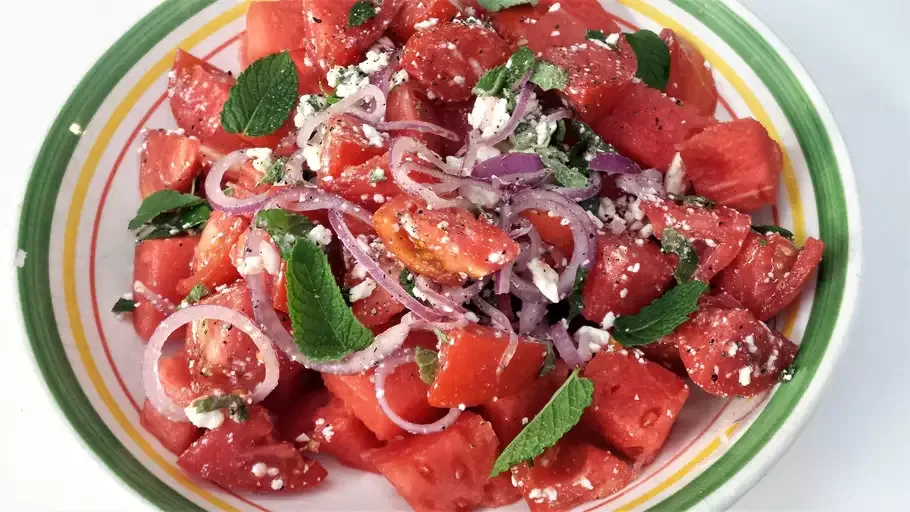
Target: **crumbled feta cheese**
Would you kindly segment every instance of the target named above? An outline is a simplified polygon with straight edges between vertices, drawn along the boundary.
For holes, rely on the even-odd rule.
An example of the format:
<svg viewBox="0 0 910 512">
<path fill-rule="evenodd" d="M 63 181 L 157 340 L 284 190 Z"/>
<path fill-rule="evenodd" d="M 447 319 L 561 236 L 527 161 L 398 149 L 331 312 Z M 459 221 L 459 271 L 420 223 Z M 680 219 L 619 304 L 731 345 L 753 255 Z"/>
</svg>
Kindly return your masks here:
<svg viewBox="0 0 910 512">
<path fill-rule="evenodd" d="M 366 298 L 370 296 L 376 288 L 377 286 L 376 282 L 370 278 L 366 278 L 360 283 L 351 288 L 349 296 L 352 303 Z"/>
<path fill-rule="evenodd" d="M 528 263 L 528 268 L 532 275 L 532 281 L 545 297 L 553 303 L 558 303 L 560 299 L 557 283 L 559 277 L 557 273 L 551 266 L 544 262 L 537 256 Z"/>
<path fill-rule="evenodd" d="M 559 2 L 558 2 L 554 4 L 547 10 L 551 13 L 556 12 L 560 9 L 561 6 Z"/>
<path fill-rule="evenodd" d="M 545 120 L 541 119 L 537 124 L 535 128 L 537 137 L 536 141 L 537 145 L 542 147 L 548 145 L 551 137 L 555 132 L 557 128 L 557 122 L 546 122 Z"/>
<path fill-rule="evenodd" d="M 253 465 L 251 469 L 251 473 L 257 478 L 265 476 L 267 472 L 267 465 L 261 462 L 258 462 Z"/>
<path fill-rule="evenodd" d="M 414 24 L 414 29 L 418 31 L 424 30 L 432 27 L 438 24 L 439 21 L 438 18 L 431 18 L 424 21 L 420 22 Z"/>
<path fill-rule="evenodd" d="M 306 121 L 307 118 L 312 116 L 321 111 L 326 109 L 328 105 L 324 97 L 320 95 L 304 95 L 300 97 L 294 120 L 295 126 L 300 129 Z"/>
<path fill-rule="evenodd" d="M 274 490 L 280 490 L 284 487 L 284 483 L 282 479 L 278 478 L 277 478 L 273 480 L 272 479 L 270 487 Z"/>
<path fill-rule="evenodd" d="M 578 354 L 581 359 L 586 362 L 592 358 L 594 354 L 599 352 L 603 347 L 607 346 L 610 340 L 610 336 L 607 331 L 588 326 L 581 326 L 573 336 L 578 345 Z"/>
<path fill-rule="evenodd" d="M 508 123 L 511 116 L 508 109 L 508 101 L 503 98 L 498 98 L 490 96 L 485 96 L 476 98 L 473 110 L 468 116 L 468 121 L 472 127 L 481 131 L 483 137 L 488 138 L 493 136 L 500 132 Z"/>
<path fill-rule="evenodd" d="M 686 171 L 680 153 L 677 151 L 664 178 L 664 185 L 667 192 L 676 195 L 684 195 L 686 186 Z"/>
<path fill-rule="evenodd" d="M 361 88 L 369 84 L 369 77 L 361 71 L 359 65 L 344 67 L 336 66 L 331 69 L 327 74 L 326 80 L 330 87 L 334 87 L 336 96 L 343 98 L 353 95 Z M 387 64 L 387 55 L 386 57 L 386 66 Z"/>
<path fill-rule="evenodd" d="M 322 434 L 326 442 L 331 442 L 331 440 L 335 433 L 332 425 L 328 425 L 321 430 Z"/>
<path fill-rule="evenodd" d="M 272 150 L 268 148 L 250 148 L 252 149 L 247 149 L 245 153 L 248 158 L 252 159 L 252 165 L 257 172 L 265 173 L 273 163 L 272 154 Z"/>
<path fill-rule="evenodd" d="M 195 402 L 184 409 L 186 416 L 195 427 L 210 429 L 211 430 L 219 427 L 225 422 L 225 416 L 222 411 L 223 410 L 217 409 L 209 412 L 197 413 Z"/>
<path fill-rule="evenodd" d="M 27 253 L 23 249 L 18 249 L 16 253 L 14 262 L 17 268 L 23 268 L 25 264 Z"/>
<path fill-rule="evenodd" d="M 390 79 L 391 89 L 402 84 L 408 82 L 409 78 L 409 75 L 407 71 L 402 69 L 393 74 Z"/>
<path fill-rule="evenodd" d="M 383 147 L 384 141 L 382 134 L 372 126 L 368 124 L 363 124 L 362 127 L 364 134 L 368 138 L 369 145 L 377 147 Z"/>
<path fill-rule="evenodd" d="M 318 171 L 321 167 L 321 146 L 317 145 L 307 145 L 302 152 L 308 168 L 312 171 Z"/>
<path fill-rule="evenodd" d="M 457 75 L 453 77 L 453 81 L 455 84 L 462 85 L 465 83 L 465 79 L 463 76 Z"/>
<path fill-rule="evenodd" d="M 612 311 L 608 311 L 605 315 L 601 322 L 602 328 L 606 330 L 612 328 L 617 317 Z"/>
<path fill-rule="evenodd" d="M 583 476 L 577 480 L 573 485 L 578 486 L 588 490 L 593 490 L 594 488 L 593 484 L 588 478 Z M 560 4 L 554 4 L 558 6 Z"/>
<path fill-rule="evenodd" d="M 488 159 L 496 157 L 501 155 L 501 151 L 493 146 L 481 146 L 477 149 L 476 158 L 476 162 L 481 162 Z"/>
<path fill-rule="evenodd" d="M 364 61 L 358 64 L 358 69 L 362 72 L 368 75 L 379 71 L 385 68 L 389 65 L 389 54 L 385 52 L 378 52 L 370 49 L 366 54 Z"/>
<path fill-rule="evenodd" d="M 608 45 L 615 46 L 618 44 L 620 33 L 614 33 L 607 36 L 605 41 Z"/>
<path fill-rule="evenodd" d="M 307 238 L 316 245 L 322 247 L 328 246 L 331 242 L 333 237 L 332 231 L 322 225 L 317 225 L 307 234 Z"/>
<path fill-rule="evenodd" d="M 742 386 L 748 386 L 751 382 L 751 377 L 752 371 L 751 367 L 744 367 L 739 370 L 738 374 L 738 378 L 739 382 Z"/>
</svg>

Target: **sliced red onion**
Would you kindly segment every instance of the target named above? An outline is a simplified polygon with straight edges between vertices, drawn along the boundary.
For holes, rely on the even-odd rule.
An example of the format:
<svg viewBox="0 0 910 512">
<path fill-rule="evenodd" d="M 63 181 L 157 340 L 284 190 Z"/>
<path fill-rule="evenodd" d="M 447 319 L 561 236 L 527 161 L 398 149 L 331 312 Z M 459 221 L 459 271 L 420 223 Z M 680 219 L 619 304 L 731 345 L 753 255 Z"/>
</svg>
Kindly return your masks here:
<svg viewBox="0 0 910 512">
<path fill-rule="evenodd" d="M 157 293 L 150 289 L 143 283 L 139 281 L 134 281 L 133 286 L 133 291 L 149 303 L 158 311 L 167 315 L 173 314 L 177 308 L 169 299 Z"/>
<path fill-rule="evenodd" d="M 530 243 L 525 249 L 524 247 L 519 255 L 514 261 L 515 268 L 519 270 L 524 270 L 530 260 L 540 256 L 544 253 L 543 242 L 538 232 L 532 227 L 527 233 Z"/>
<path fill-rule="evenodd" d="M 421 320 L 415 320 L 412 326 L 413 330 L 431 331 L 440 330 L 446 332 L 464 327 L 470 324 L 473 321 L 468 319 L 466 314 L 466 316 L 450 322 L 428 322 Z"/>
<path fill-rule="evenodd" d="M 416 277 L 416 286 L 429 302 L 444 311 L 450 313 L 459 313 L 464 314 L 466 311 L 460 303 L 434 289 L 429 280 L 422 276 Z"/>
<path fill-rule="evenodd" d="M 486 146 L 493 146 L 505 140 L 512 135 L 525 115 L 530 102 L 532 91 L 531 85 L 527 83 L 527 78 L 531 77 L 529 71 L 522 80 L 524 83 L 521 87 L 521 91 L 518 96 L 514 110 L 507 124 L 497 133 L 491 137 L 479 139 L 478 144 Z"/>
<path fill-rule="evenodd" d="M 547 309 L 546 304 L 538 302 L 524 301 L 521 309 L 519 313 L 519 334 L 524 335 L 528 335 L 536 331 L 546 315 Z"/>
<path fill-rule="evenodd" d="M 588 165 L 590 170 L 597 171 L 609 174 L 637 174 L 641 172 L 640 166 L 630 159 L 618 153 L 599 152 L 595 157 Z"/>
<path fill-rule="evenodd" d="M 355 260 L 366 268 L 367 272 L 377 283 L 388 291 L 395 299 L 420 318 L 430 322 L 441 322 L 450 316 L 428 307 L 407 293 L 396 278 L 389 276 L 380 266 L 363 248 L 347 226 L 339 213 L 334 210 L 329 212 L 329 221 L 338 238 L 351 254 Z"/>
<path fill-rule="evenodd" d="M 399 365 L 416 363 L 416 357 L 414 353 L 408 350 L 387 359 L 377 367 L 375 374 L 375 390 L 377 399 L 383 411 L 393 423 L 410 433 L 424 435 L 442 431 L 454 424 L 461 413 L 461 409 L 451 409 L 447 415 L 431 424 L 417 424 L 407 421 L 392 410 L 386 399 L 385 381 Z"/>
<path fill-rule="evenodd" d="M 416 120 L 410 121 L 394 121 L 377 123 L 375 127 L 379 130 L 386 131 L 415 131 L 427 133 L 457 142 L 461 139 L 455 132 L 434 124 L 428 122 Z"/>
<path fill-rule="evenodd" d="M 248 159 L 244 150 L 238 150 L 227 154 L 216 162 L 209 171 L 204 183 L 204 190 L 209 201 L 215 209 L 231 214 L 241 214 L 254 212 L 260 209 L 269 196 L 268 191 L 245 199 L 232 198 L 224 194 L 221 185 L 224 175 L 233 168 L 244 164 Z"/>
<path fill-rule="evenodd" d="M 601 188 L 602 180 L 600 174 L 595 171 L 589 174 L 588 182 L 585 186 L 580 188 L 560 187 L 552 187 L 551 190 L 565 197 L 574 201 L 583 201 L 592 198 L 599 194 Z"/>
<path fill-rule="evenodd" d="M 144 390 L 152 406 L 162 415 L 173 421 L 187 421 L 185 412 L 168 397 L 160 381 L 159 363 L 164 345 L 172 333 L 184 325 L 201 320 L 215 320 L 227 323 L 236 327 L 251 338 L 258 350 L 265 369 L 265 375 L 262 381 L 251 391 L 250 398 L 254 404 L 263 400 L 277 385 L 279 372 L 278 361 L 272 342 L 254 322 L 244 314 L 219 305 L 194 305 L 179 310 L 161 322 L 152 335 L 143 353 L 142 374 Z"/>
<path fill-rule="evenodd" d="M 450 298 L 455 302 L 459 304 L 463 304 L 467 302 L 475 296 L 479 294 L 489 281 L 490 277 L 485 277 L 463 288 L 457 287 L 450 287 L 442 290 L 442 294 Z"/>
<path fill-rule="evenodd" d="M 529 281 L 513 272 L 510 279 L 510 293 L 514 295 L 523 301 L 546 303 L 550 302 L 539 290 L 536 286 Z"/>
<path fill-rule="evenodd" d="M 468 134 L 466 145 L 455 155 L 463 159 L 461 170 L 462 175 L 471 175 L 476 162 L 478 151 L 481 145 L 479 141 L 479 136 L 475 131 L 473 131 Z"/>
<path fill-rule="evenodd" d="M 571 118 L 573 113 L 567 109 L 559 109 L 543 117 L 543 122 L 548 124 Z"/>
<path fill-rule="evenodd" d="M 431 208 L 470 207 L 470 203 L 465 198 L 445 199 L 439 196 L 431 187 L 417 182 L 410 177 L 410 171 L 419 170 L 418 166 L 407 166 L 403 164 L 407 152 L 413 152 L 425 158 L 430 157 L 434 164 L 441 168 L 449 167 L 424 146 L 411 137 L 402 137 L 395 140 L 389 152 L 390 166 L 396 184 L 405 192 L 423 198 Z"/>
<path fill-rule="evenodd" d="M 513 331 L 512 325 L 508 318 L 503 312 L 479 297 L 474 297 L 472 301 L 483 313 L 490 317 L 492 324 L 497 328 L 509 332 Z"/>
<path fill-rule="evenodd" d="M 658 197 L 666 197 L 666 193 L 663 182 L 663 176 L 660 172 L 653 169 L 647 169 L 638 174 L 628 174 L 617 177 L 616 182 L 618 188 L 624 192 L 639 197 L 655 196 Z"/>
<path fill-rule="evenodd" d="M 570 368 L 581 366 L 583 363 L 579 357 L 577 351 L 565 325 L 565 320 L 562 320 L 550 327 L 549 333 L 557 352 Z"/>
<path fill-rule="evenodd" d="M 491 178 L 495 176 L 502 178 L 515 175 L 532 173 L 540 171 L 546 168 L 539 156 L 533 153 L 513 152 L 487 159 L 480 162 L 473 166 L 472 176 L 476 178 Z"/>
<path fill-rule="evenodd" d="M 369 84 L 361 88 L 354 94 L 342 100 L 323 111 L 307 117 L 297 135 L 297 146 L 303 148 L 307 145 L 313 135 L 320 126 L 332 116 L 349 113 L 365 120 L 372 124 L 381 122 L 385 116 L 387 104 L 385 94 L 379 87 Z M 370 100 L 374 103 L 372 111 L 367 111 L 359 106 L 360 102 Z"/>
<path fill-rule="evenodd" d="M 355 203 L 350 202 L 339 196 L 310 185 L 302 186 L 284 188 L 272 193 L 262 205 L 263 208 L 281 207 L 292 211 L 299 212 L 318 210 L 322 209 L 336 211 L 356 218 L 372 227 L 372 214 Z"/>
</svg>

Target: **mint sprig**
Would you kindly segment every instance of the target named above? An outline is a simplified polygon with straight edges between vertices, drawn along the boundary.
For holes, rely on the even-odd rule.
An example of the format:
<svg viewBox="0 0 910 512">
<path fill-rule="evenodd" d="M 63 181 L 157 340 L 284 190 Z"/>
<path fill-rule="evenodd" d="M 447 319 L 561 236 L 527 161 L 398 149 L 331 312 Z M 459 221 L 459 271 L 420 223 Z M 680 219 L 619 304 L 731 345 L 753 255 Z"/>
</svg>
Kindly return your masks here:
<svg viewBox="0 0 910 512">
<path fill-rule="evenodd" d="M 432 384 L 435 380 L 438 364 L 438 353 L 435 351 L 422 348 L 418 346 L 415 350 L 415 358 L 418 369 L 419 375 L 422 381 L 427 384 Z"/>
<path fill-rule="evenodd" d="M 134 218 L 129 222 L 128 227 L 131 230 L 138 229 L 152 221 L 161 214 L 175 211 L 180 209 L 193 207 L 203 203 L 203 198 L 189 194 L 184 194 L 171 190 L 161 190 L 147 197 L 141 204 Z"/>
<path fill-rule="evenodd" d="M 287 272 L 288 305 L 296 343 L 306 356 L 316 361 L 329 361 L 340 360 L 354 352 L 367 348 L 373 342 L 373 334 L 354 316 L 333 276 L 331 267 L 324 251 L 306 238 L 299 238 L 292 250 Z"/>
<path fill-rule="evenodd" d="M 349 12 L 348 21 L 348 27 L 351 28 L 358 27 L 366 23 L 370 19 L 376 16 L 378 13 L 376 6 L 370 1 L 361 0 L 355 3 Z"/>
<path fill-rule="evenodd" d="M 222 126 L 226 132 L 252 137 L 258 137 L 272 134 L 282 126 L 297 102 L 298 80 L 297 69 L 288 52 L 283 52 L 267 56 L 255 61 L 239 75 L 237 82 L 231 89 L 228 99 L 225 103 L 221 115 Z"/>
<path fill-rule="evenodd" d="M 680 259 L 674 272 L 674 276 L 678 283 L 684 283 L 689 281 L 695 272 L 699 262 L 699 258 L 692 244 L 678 231 L 670 227 L 666 227 L 663 231 L 661 239 L 661 244 L 664 252 L 676 254 Z"/>
<path fill-rule="evenodd" d="M 478 0 L 479 5 L 489 12 L 497 12 L 512 7 L 523 5 L 537 5 L 537 0 Z"/>
<path fill-rule="evenodd" d="M 136 231 L 136 236 L 140 241 L 145 240 L 169 238 L 193 232 L 207 222 L 211 213 L 211 209 L 200 197 L 169 190 L 161 190 L 151 195 L 144 200 L 137 211 L 136 215 L 128 224 L 128 229 Z"/>
<path fill-rule="evenodd" d="M 480 96 L 501 96 L 506 92 L 512 90 L 522 77 L 531 72 L 529 81 L 539 86 L 544 90 L 561 89 L 567 85 L 568 79 L 568 72 L 560 66 L 536 58 L 533 51 L 526 47 L 522 46 L 511 56 L 507 62 L 490 70 L 482 76 L 473 89 L 474 94 Z"/>
<path fill-rule="evenodd" d="M 497 459 L 490 474 L 491 478 L 519 463 L 535 458 L 557 442 L 573 427 L 580 421 L 584 409 L 592 403 L 594 386 L 590 380 L 578 376 L 580 370 L 576 369 L 556 392 L 545 406 L 504 450 Z"/>
<path fill-rule="evenodd" d="M 205 285 L 201 283 L 199 283 L 192 288 L 186 297 L 183 302 L 189 304 L 193 304 L 200 301 L 203 298 L 207 296 L 211 293 Z"/>
<path fill-rule="evenodd" d="M 246 421 L 249 417 L 249 410 L 241 397 L 234 394 L 212 396 L 194 401 L 192 404 L 195 408 L 196 413 L 206 413 L 221 409 L 227 409 L 229 418 L 239 423 Z"/>
<path fill-rule="evenodd" d="M 137 302 L 131 299 L 119 298 L 115 303 L 111 310 L 112 313 L 130 313 L 134 311 L 137 306 Z"/>
<path fill-rule="evenodd" d="M 280 182 L 284 179 L 286 172 L 286 165 L 288 161 L 288 157 L 280 157 L 275 159 L 263 175 L 263 177 L 259 180 L 257 184 L 262 185 L 260 184 L 274 185 Z"/>
<path fill-rule="evenodd" d="M 795 239 L 794 234 L 790 231 L 784 228 L 778 226 L 770 225 L 754 225 L 751 229 L 766 236 L 771 233 L 776 233 L 792 241 Z"/>
<path fill-rule="evenodd" d="M 656 33 L 648 30 L 641 30 L 624 36 L 636 55 L 638 64 L 636 76 L 649 86 L 662 91 L 666 88 L 669 79 L 670 67 L 670 56 L 668 47 Z"/>
<path fill-rule="evenodd" d="M 559 66 L 546 61 L 539 60 L 530 78 L 531 82 L 539 86 L 542 90 L 547 91 L 554 89 L 561 90 L 565 88 L 568 83 L 568 74 L 567 70 Z"/>
<path fill-rule="evenodd" d="M 689 319 L 689 315 L 696 311 L 699 297 L 708 289 L 708 284 L 697 280 L 693 280 L 677 286 L 658 298 L 635 315 L 621 316 L 615 320 L 613 338 L 626 347 L 646 345 L 674 332 L 678 327 Z"/>
<path fill-rule="evenodd" d="M 582 312 L 584 306 L 583 301 L 583 291 L 589 269 L 585 268 L 579 268 L 576 274 L 574 285 L 572 290 L 567 298 L 569 309 L 567 317 L 567 321 L 570 322 Z"/>
<path fill-rule="evenodd" d="M 314 228 L 314 224 L 305 216 L 282 209 L 266 209 L 258 212 L 254 220 L 255 226 L 266 231 L 278 247 L 283 259 L 289 260 L 295 244 L 299 238 L 304 237 Z"/>
</svg>

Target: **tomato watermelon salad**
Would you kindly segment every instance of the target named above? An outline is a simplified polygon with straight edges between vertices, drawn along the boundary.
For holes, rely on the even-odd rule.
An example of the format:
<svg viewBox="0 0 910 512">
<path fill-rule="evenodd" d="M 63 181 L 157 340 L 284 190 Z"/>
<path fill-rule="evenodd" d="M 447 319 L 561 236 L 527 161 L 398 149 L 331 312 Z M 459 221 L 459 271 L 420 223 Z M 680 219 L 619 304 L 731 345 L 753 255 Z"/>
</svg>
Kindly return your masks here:
<svg viewBox="0 0 910 512">
<path fill-rule="evenodd" d="M 782 165 L 781 147 L 755 119 L 716 120 L 718 95 L 711 69 L 695 47 L 670 30 L 624 32 L 594 0 L 358 0 L 283 0 L 250 4 L 240 56 L 244 69 L 237 77 L 179 50 L 168 78 L 169 103 L 179 129 L 144 131 L 139 179 L 140 207 L 128 226 L 137 236 L 133 291 L 116 302 L 113 312 L 130 316 L 144 346 L 141 372 L 147 398 L 141 413 L 142 425 L 175 455 L 183 471 L 234 492 L 304 493 L 332 479 L 323 464 L 328 456 L 349 467 L 381 474 L 415 510 L 464 510 L 525 501 L 533 510 L 567 509 L 621 490 L 658 456 L 694 385 L 717 397 L 753 397 L 792 377 L 798 347 L 774 328 L 773 318 L 796 299 L 822 259 L 823 243 L 810 237 L 800 249 L 786 228 L 753 225 L 751 214 L 775 206 Z"/>
</svg>

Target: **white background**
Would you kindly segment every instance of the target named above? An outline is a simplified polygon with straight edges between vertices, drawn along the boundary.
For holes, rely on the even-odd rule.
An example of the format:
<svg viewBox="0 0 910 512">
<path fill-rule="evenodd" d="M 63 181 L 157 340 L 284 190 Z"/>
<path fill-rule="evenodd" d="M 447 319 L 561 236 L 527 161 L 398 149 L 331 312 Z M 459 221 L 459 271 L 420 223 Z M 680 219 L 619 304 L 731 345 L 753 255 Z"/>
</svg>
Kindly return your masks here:
<svg viewBox="0 0 910 512">
<path fill-rule="evenodd" d="M 901 0 L 743 0 L 790 47 L 813 76 L 832 109 L 847 140 L 858 179 L 864 222 L 864 271 L 861 302 L 849 346 L 816 415 L 794 445 L 765 478 L 734 507 L 738 510 L 876 510 L 906 508 L 910 502 L 910 434 L 910 403 L 908 379 L 910 297 L 910 238 L 907 227 L 910 180 L 910 37 L 906 27 L 910 20 L 910 1 Z M 151 509 L 85 451 L 49 399 L 30 359 L 15 310 L 13 261 L 19 204 L 34 156 L 60 106 L 90 66 L 125 31 L 158 2 L 154 0 L 49 0 L 17 2 L 4 2 L 0 47 L 3 61 L 0 76 L 0 170 L 6 194 L 0 201 L 0 226 L 6 245 L 0 246 L 0 318 L 6 326 L 0 352 L 0 509 L 14 510 L 131 511 Z"/>
</svg>

